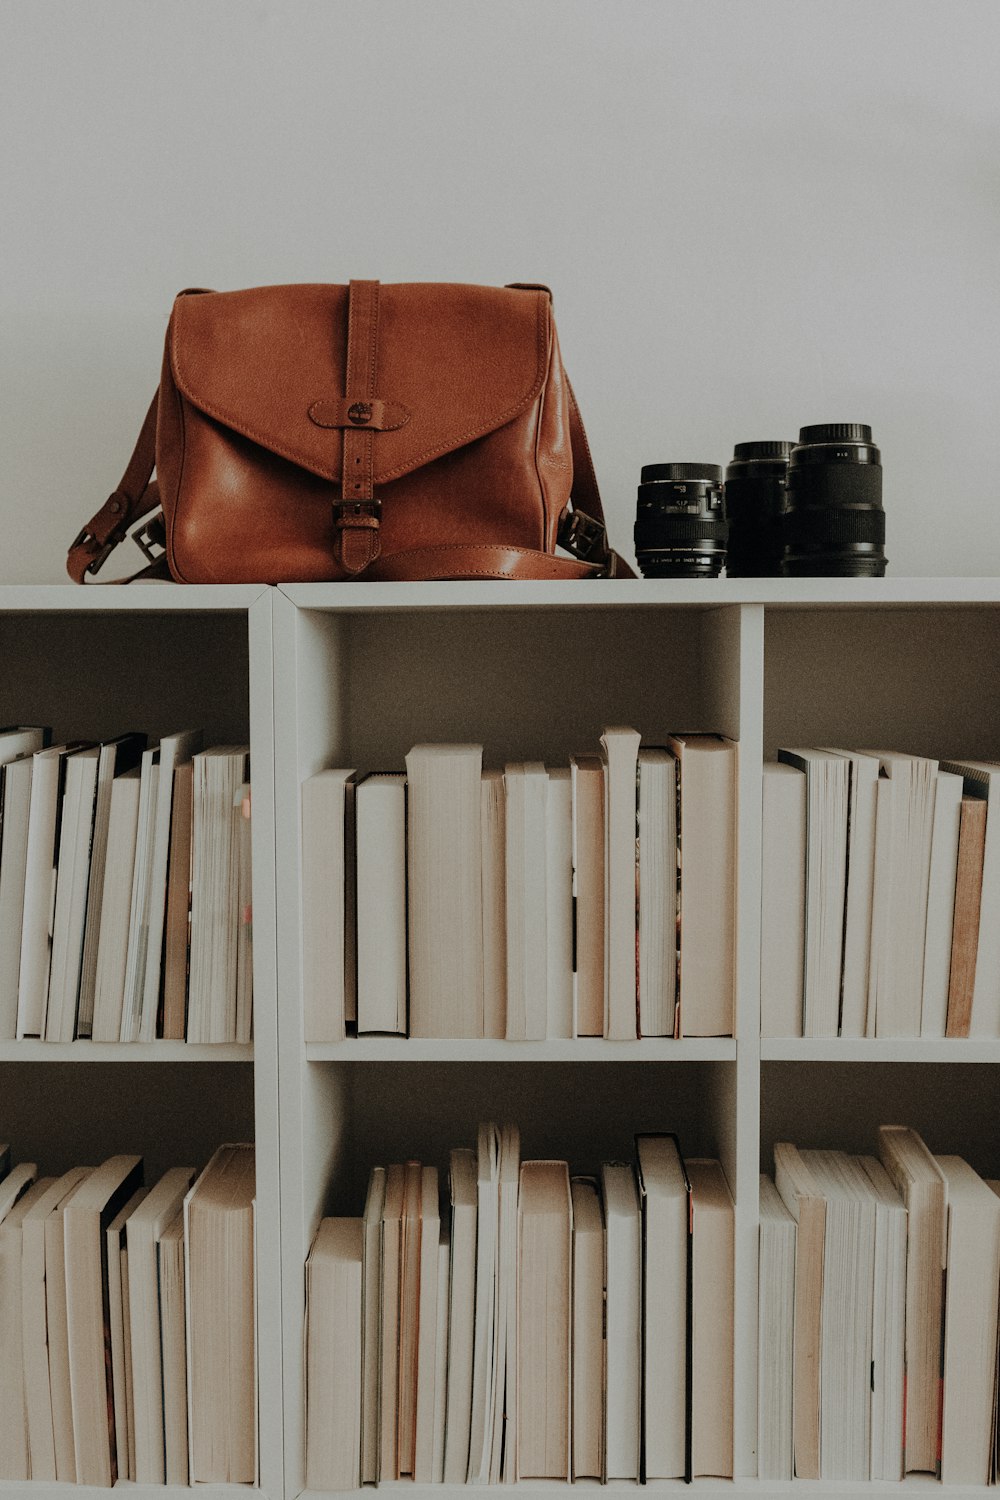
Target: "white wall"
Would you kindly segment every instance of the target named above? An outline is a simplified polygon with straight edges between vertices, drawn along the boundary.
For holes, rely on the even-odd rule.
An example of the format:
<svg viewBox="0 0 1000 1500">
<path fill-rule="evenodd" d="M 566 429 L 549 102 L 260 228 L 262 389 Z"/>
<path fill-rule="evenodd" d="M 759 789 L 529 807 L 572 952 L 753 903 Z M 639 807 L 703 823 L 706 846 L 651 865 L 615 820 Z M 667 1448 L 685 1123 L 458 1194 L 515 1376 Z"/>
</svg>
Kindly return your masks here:
<svg viewBox="0 0 1000 1500">
<path fill-rule="evenodd" d="M 188 284 L 225 288 L 293 280 L 539 280 L 553 286 L 562 346 L 590 434 L 616 543 L 628 552 L 641 463 L 670 459 L 726 462 L 737 439 L 790 435 L 814 420 L 868 420 L 883 451 L 890 569 L 895 574 L 996 574 L 1000 553 L 997 471 L 1000 98 L 996 81 L 1000 12 L 995 0 L 670 0 L 661 4 L 584 0 L 465 0 L 179 0 L 0 0 L 0 581 L 60 580 L 68 541 L 117 481 L 157 378 L 162 337 L 173 294 Z"/>
</svg>

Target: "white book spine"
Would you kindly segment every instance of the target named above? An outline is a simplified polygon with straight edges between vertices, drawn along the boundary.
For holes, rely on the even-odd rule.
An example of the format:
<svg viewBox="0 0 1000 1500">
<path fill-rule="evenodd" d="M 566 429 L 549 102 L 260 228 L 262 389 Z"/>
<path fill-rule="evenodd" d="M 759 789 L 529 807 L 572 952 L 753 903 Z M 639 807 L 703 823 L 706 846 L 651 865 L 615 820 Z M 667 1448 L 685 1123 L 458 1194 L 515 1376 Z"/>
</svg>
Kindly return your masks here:
<svg viewBox="0 0 1000 1500">
<path fill-rule="evenodd" d="M 572 844 L 572 788 L 569 768 L 549 770 L 547 801 L 547 1036 L 553 1038 L 572 1038 L 574 1031 Z"/>
<path fill-rule="evenodd" d="M 928 893 L 921 1019 L 921 1036 L 944 1038 L 946 1027 L 962 795 L 962 778 L 946 771 L 938 771 Z"/>
</svg>

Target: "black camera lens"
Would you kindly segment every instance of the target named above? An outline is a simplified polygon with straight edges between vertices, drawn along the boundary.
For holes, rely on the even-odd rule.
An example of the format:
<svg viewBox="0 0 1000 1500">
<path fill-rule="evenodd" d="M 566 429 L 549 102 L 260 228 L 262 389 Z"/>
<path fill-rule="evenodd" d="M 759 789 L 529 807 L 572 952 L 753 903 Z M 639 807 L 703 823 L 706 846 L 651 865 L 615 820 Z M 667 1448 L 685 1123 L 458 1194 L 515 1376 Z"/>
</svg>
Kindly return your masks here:
<svg viewBox="0 0 1000 1500">
<path fill-rule="evenodd" d="M 783 573 L 788 576 L 884 577 L 887 561 L 884 550 L 885 516 L 882 507 L 882 473 L 879 449 L 873 444 L 871 428 L 863 424 L 825 424 L 801 428 L 799 441 L 790 454 L 783 528 Z"/>
<path fill-rule="evenodd" d="M 789 457 L 793 444 L 785 439 L 737 443 L 725 474 L 725 500 L 729 527 L 727 573 L 731 576 L 780 576 L 783 552 L 782 528 Z"/>
<path fill-rule="evenodd" d="M 728 526 L 726 519 L 722 469 L 718 465 L 669 463 L 642 466 L 634 533 L 637 562 L 643 575 L 650 578 L 717 577 L 725 563 Z"/>
</svg>

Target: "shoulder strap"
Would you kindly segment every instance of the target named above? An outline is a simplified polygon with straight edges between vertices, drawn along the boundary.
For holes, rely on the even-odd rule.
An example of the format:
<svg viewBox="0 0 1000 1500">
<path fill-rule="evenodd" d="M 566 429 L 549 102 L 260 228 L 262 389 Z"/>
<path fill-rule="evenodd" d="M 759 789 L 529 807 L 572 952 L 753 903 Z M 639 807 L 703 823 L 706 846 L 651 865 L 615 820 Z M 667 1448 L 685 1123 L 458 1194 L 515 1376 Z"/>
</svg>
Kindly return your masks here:
<svg viewBox="0 0 1000 1500">
<path fill-rule="evenodd" d="M 575 397 L 570 386 L 570 433 L 574 476 L 571 503 L 559 521 L 558 542 L 573 558 L 561 558 L 539 550 L 493 545 L 458 544 L 409 550 L 380 558 L 362 575 L 372 581 L 436 579 L 457 576 L 528 579 L 634 577 L 634 571 L 608 544 L 602 504 L 591 454 Z M 158 395 L 152 400 L 122 480 L 102 507 L 75 538 L 68 552 L 67 571 L 79 585 L 97 573 L 128 534 L 133 525 L 159 508 L 159 490 L 153 478 Z M 148 566 L 115 583 L 170 578 L 166 555 L 155 556 L 152 548 L 164 545 L 163 516 L 156 516 L 131 536 L 148 560 Z"/>
</svg>

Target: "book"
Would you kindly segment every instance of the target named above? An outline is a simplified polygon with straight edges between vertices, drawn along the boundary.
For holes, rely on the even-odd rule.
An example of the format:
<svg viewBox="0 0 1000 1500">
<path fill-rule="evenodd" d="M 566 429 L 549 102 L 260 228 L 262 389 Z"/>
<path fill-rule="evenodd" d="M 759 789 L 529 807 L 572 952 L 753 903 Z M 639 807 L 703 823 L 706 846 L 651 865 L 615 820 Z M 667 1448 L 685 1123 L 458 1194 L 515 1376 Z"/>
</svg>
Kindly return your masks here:
<svg viewBox="0 0 1000 1500">
<path fill-rule="evenodd" d="M 997 1367 L 998 1286 L 1000 1282 L 1000 1199 L 961 1156 L 944 1155 L 934 1158 L 945 1179 L 947 1202 L 947 1229 L 940 1479 L 945 1484 L 987 1485 L 992 1478 Z"/>
<path fill-rule="evenodd" d="M 450 1199 L 450 1271 L 447 1367 L 447 1403 L 443 1468 L 444 1483 L 464 1483 L 469 1469 L 473 1366 L 477 1310 L 476 1281 L 477 1269 L 478 1169 L 476 1152 L 460 1148 L 450 1151 L 449 1181 Z"/>
<path fill-rule="evenodd" d="M 792 1411 L 794 1474 L 796 1478 L 820 1479 L 820 1387 L 823 1293 L 823 1265 L 826 1211 L 826 1201 L 803 1156 L 792 1143 L 778 1141 L 774 1148 L 774 1182 L 780 1197 L 796 1223 L 795 1268 L 795 1303 L 793 1325 L 793 1400 Z"/>
<path fill-rule="evenodd" d="M 193 796 L 193 762 L 188 760 L 175 767 L 174 776 L 164 930 L 163 974 L 162 1035 L 164 1039 L 182 1041 L 186 1035 L 190 915 Z"/>
<path fill-rule="evenodd" d="M 136 1474 L 135 1417 L 135 1399 L 131 1342 L 131 1306 L 129 1292 L 128 1251 L 125 1230 L 129 1218 L 146 1196 L 147 1190 L 141 1186 L 112 1220 L 106 1231 L 110 1353 L 115 1425 L 114 1429 L 115 1461 L 118 1478 L 134 1481 Z"/>
<path fill-rule="evenodd" d="M 404 1168 L 402 1164 L 392 1164 L 387 1168 L 382 1209 L 381 1244 L 380 1344 L 379 1375 L 379 1441 L 378 1482 L 399 1478 L 399 1402 L 402 1330 L 401 1293 L 403 1256 Z"/>
<path fill-rule="evenodd" d="M 437 1167 L 425 1166 L 421 1173 L 419 1216 L 419 1266 L 418 1328 L 416 1358 L 416 1397 L 413 1478 L 416 1484 L 434 1483 L 434 1454 L 437 1410 L 438 1324 L 438 1290 L 441 1235 Z"/>
<path fill-rule="evenodd" d="M 189 1366 L 188 1411 L 190 1483 L 257 1483 L 257 1407 L 254 1244 L 255 1190 L 254 1147 L 247 1144 L 229 1144 L 219 1147 L 184 1199 L 185 1233 L 186 1330 Z"/>
<path fill-rule="evenodd" d="M 362 1355 L 362 1272 L 364 1227 L 361 1218 L 323 1218 L 312 1244 L 306 1264 L 306 1487 L 322 1491 L 354 1490 L 360 1486 Z"/>
<path fill-rule="evenodd" d="M 163 975 L 163 949 L 168 883 L 168 866 L 176 768 L 192 760 L 193 755 L 202 749 L 204 737 L 202 730 L 188 730 L 165 736 L 159 741 L 159 771 L 153 820 L 148 882 L 140 918 L 140 941 L 141 959 L 136 978 L 136 1003 L 139 1014 L 139 1039 L 147 1042 L 155 1039 Z M 126 1005 L 130 1001 L 126 991 Z"/>
<path fill-rule="evenodd" d="M 927 911 L 938 764 L 936 760 L 886 751 L 878 751 L 882 775 L 890 780 L 893 788 L 889 800 L 890 827 L 888 860 L 883 874 L 888 884 L 884 933 L 885 963 L 879 973 L 875 1035 L 896 1037 L 920 1035 Z M 881 882 L 883 873 L 876 864 L 875 885 Z"/>
<path fill-rule="evenodd" d="M 823 1480 L 867 1480 L 870 1463 L 870 1417 L 876 1205 L 872 1184 L 857 1162 L 843 1151 L 805 1150 L 801 1154 L 826 1203 L 823 1263 L 823 1295 L 820 1367 L 820 1467 Z"/>
<path fill-rule="evenodd" d="M 355 1017 L 355 967 L 353 961 L 353 929 L 355 865 L 354 811 L 356 771 L 332 769 L 320 771 L 302 783 L 300 791 L 301 815 L 302 969 L 304 1037 L 307 1042 L 338 1041 L 344 1039 L 346 1021 Z"/>
<path fill-rule="evenodd" d="M 130 909 L 141 790 L 140 771 L 135 768 L 115 778 L 111 792 L 104 879 L 91 1030 L 93 1041 L 120 1041 L 121 1033 Z"/>
<path fill-rule="evenodd" d="M 987 818 L 987 802 L 977 797 L 963 797 L 960 806 L 959 829 L 945 1034 L 952 1037 L 970 1036 L 976 973 Z"/>
<path fill-rule="evenodd" d="M 604 770 L 599 758 L 592 755 L 574 755 L 570 760 L 573 818 L 574 982 L 575 1034 L 579 1036 L 604 1036 L 605 947 L 605 853 Z"/>
<path fill-rule="evenodd" d="M 519 1193 L 517 1388 L 517 1472 L 520 1479 L 571 1479 L 572 1206 L 568 1165 L 564 1162 L 529 1161 L 521 1163 Z"/>
<path fill-rule="evenodd" d="M 379 1471 L 380 1428 L 379 1415 L 380 1367 L 380 1319 L 382 1288 L 382 1223 L 385 1204 L 387 1175 L 385 1168 L 376 1166 L 370 1173 L 363 1214 L 362 1316 L 362 1375 L 360 1483 L 376 1483 Z"/>
<path fill-rule="evenodd" d="M 977 797 L 987 803 L 987 818 L 984 839 L 980 908 L 981 914 L 977 934 L 975 972 L 969 1032 L 973 1036 L 1000 1036 L 1000 815 L 995 812 L 1000 800 L 1000 765 L 981 761 L 942 761 L 940 768 L 963 776 L 965 796 Z"/>
<path fill-rule="evenodd" d="M 839 1033 L 845 902 L 847 886 L 848 809 L 850 786 L 850 762 L 841 755 L 817 749 L 778 749 L 778 759 L 805 773 L 807 806 L 806 833 L 805 919 L 802 1035 L 810 1037 L 836 1037 Z"/>
<path fill-rule="evenodd" d="M 81 1169 L 80 1180 L 46 1217 L 44 1224 L 45 1254 L 45 1305 L 50 1397 L 56 1478 L 58 1482 L 75 1482 L 76 1474 L 68 1343 L 64 1233 L 64 1212 L 69 1199 L 89 1173 L 90 1169 Z"/>
<path fill-rule="evenodd" d="M 892 860 L 893 804 L 896 787 L 892 781 L 880 776 L 876 784 L 876 829 L 870 941 L 869 977 L 865 1032 L 866 1037 L 873 1038 L 878 1034 L 878 996 L 885 993 L 888 982 L 890 901 Z"/>
<path fill-rule="evenodd" d="M 507 929 L 506 967 L 507 973 L 507 1039 L 516 1041 L 545 1039 L 548 1024 L 547 841 L 548 774 L 541 762 L 505 765 L 506 813 L 506 907 Z"/>
<path fill-rule="evenodd" d="M 22 1330 L 23 1278 L 22 1263 L 23 1223 L 27 1214 L 48 1195 L 56 1179 L 43 1178 L 29 1184 L 7 1210 L 0 1223 L 0 1347 L 4 1350 L 0 1363 L 0 1479 L 26 1481 L 30 1475 Z"/>
<path fill-rule="evenodd" d="M 875 849 L 879 760 L 873 755 L 851 750 L 831 749 L 830 752 L 847 760 L 849 768 L 844 920 L 839 1035 L 858 1038 L 866 1034 L 868 987 L 871 956 L 871 918 L 875 865 Z"/>
<path fill-rule="evenodd" d="M 406 756 L 408 787 L 408 916 L 410 940 L 410 1034 L 415 1037 L 480 1037 L 484 1036 L 481 790 L 482 747 L 477 745 L 427 745 L 415 745 Z"/>
<path fill-rule="evenodd" d="M 138 766 L 146 743 L 146 735 L 137 733 L 128 733 L 102 743 L 99 750 L 89 877 L 86 901 L 86 918 L 80 972 L 77 1030 L 81 1037 L 91 1036 L 96 989 L 96 979 L 107 860 L 112 791 L 115 778 Z"/>
<path fill-rule="evenodd" d="M 691 1401 L 690 1412 L 691 1476 L 733 1477 L 734 1286 L 734 1205 L 723 1169 L 718 1161 L 686 1158 L 685 1165 L 691 1191 L 692 1278 L 691 1303 Z"/>
<path fill-rule="evenodd" d="M 641 1036 L 674 1036 L 676 1020 L 677 937 L 677 766 L 673 756 L 659 747 L 639 749 L 637 783 L 637 858 L 636 881 L 638 908 L 638 1026 Z"/>
<path fill-rule="evenodd" d="M 484 1036 L 499 1039 L 506 1037 L 507 991 L 506 841 L 506 786 L 503 771 L 487 770 L 482 773 L 481 796 L 482 886 L 484 989 Z"/>
<path fill-rule="evenodd" d="M 178 1167 L 168 1170 L 126 1220 L 125 1232 L 128 1255 L 128 1289 L 130 1313 L 130 1340 L 135 1427 L 136 1483 L 165 1484 L 163 1357 L 160 1322 L 158 1244 L 163 1233 L 182 1209 L 184 1197 L 196 1175 L 195 1168 Z"/>
<path fill-rule="evenodd" d="M 572 810 L 572 784 L 569 766 L 548 769 L 546 823 L 547 1037 L 569 1039 L 575 1035 L 574 1016 Z"/>
<path fill-rule="evenodd" d="M 691 1454 L 688 1446 L 687 1398 L 691 1353 L 691 1331 L 689 1327 L 689 1292 L 691 1269 L 691 1188 L 675 1135 L 641 1135 L 636 1138 L 639 1189 L 642 1214 L 642 1430 L 641 1475 L 644 1480 L 691 1477 Z"/>
<path fill-rule="evenodd" d="M 87 748 L 83 741 L 39 750 L 33 756 L 24 875 L 17 1010 L 17 1039 L 44 1036 L 57 861 L 67 759 L 76 752 Z"/>
<path fill-rule="evenodd" d="M 118 1475 L 113 1380 L 105 1354 L 110 1342 L 111 1313 L 109 1297 L 107 1228 L 142 1185 L 142 1157 L 122 1154 L 108 1159 L 83 1180 L 68 1202 L 63 1216 L 66 1272 L 66 1301 L 75 1460 L 78 1483 L 111 1486 Z"/>
<path fill-rule="evenodd" d="M 791 1480 L 793 1473 L 792 1416 L 796 1223 L 769 1176 L 761 1173 L 758 1281 L 757 1440 L 757 1480 Z"/>
<path fill-rule="evenodd" d="M 141 756 L 138 813 L 129 907 L 125 935 L 126 945 L 120 1030 L 120 1041 L 139 1040 L 148 928 L 148 906 L 158 799 L 160 748 L 158 743 L 147 747 Z"/>
<path fill-rule="evenodd" d="M 237 1041 L 241 910 L 238 854 L 242 813 L 238 793 L 250 776 L 248 747 L 222 745 L 194 754 L 190 966 L 187 1040 L 194 1042 L 233 1042 Z"/>
<path fill-rule="evenodd" d="M 763 766 L 761 904 L 761 1036 L 797 1037 L 802 1035 L 803 977 L 805 926 L 806 822 L 806 776 L 798 767 L 780 761 Z"/>
<path fill-rule="evenodd" d="M 187 1408 L 187 1357 L 185 1319 L 184 1231 L 183 1209 L 162 1232 L 157 1245 L 163 1394 L 164 1460 L 167 1485 L 187 1485 L 189 1481 Z"/>
<path fill-rule="evenodd" d="M 875 1264 L 873 1291 L 871 1391 L 871 1447 L 870 1476 L 872 1480 L 898 1481 L 903 1478 L 903 1419 L 904 1407 L 907 1214 L 903 1202 L 881 1163 L 874 1157 L 859 1157 L 859 1163 L 868 1176 L 876 1197 Z"/>
<path fill-rule="evenodd" d="M 0 1037 L 13 1040 L 16 1035 L 23 904 L 33 759 L 31 753 L 0 766 L 0 784 L 3 818 L 0 848 Z"/>
<path fill-rule="evenodd" d="M 606 1357 L 608 1375 L 605 1420 L 605 1462 L 607 1479 L 638 1479 L 640 1462 L 641 1400 L 641 1290 L 642 1286 L 640 1205 L 632 1165 L 611 1162 L 601 1166 L 601 1181 L 605 1215 Z"/>
<path fill-rule="evenodd" d="M 575 1177 L 571 1183 L 573 1224 L 572 1313 L 572 1478 L 600 1480 L 604 1472 L 604 1401 L 605 1379 L 604 1296 L 605 1235 L 601 1199 L 596 1180 Z"/>
<path fill-rule="evenodd" d="M 733 1035 L 735 1016 L 736 831 L 737 801 L 737 748 L 735 742 L 717 735 L 685 734 L 670 736 L 668 746 L 677 760 L 678 787 L 679 895 L 679 1036 Z"/>
<path fill-rule="evenodd" d="M 636 944 L 637 914 L 635 879 L 636 851 L 636 797 L 639 733 L 626 727 L 606 728 L 601 737 L 605 798 L 605 996 L 604 1035 L 613 1040 L 634 1040 L 638 1037 Z"/>
<path fill-rule="evenodd" d="M 517 1477 L 518 1451 L 517 1414 L 518 1331 L 517 1312 L 518 1282 L 518 1208 L 520 1153 L 519 1127 L 508 1123 L 501 1126 L 498 1183 L 498 1214 L 496 1280 L 496 1325 L 494 1339 L 493 1427 L 490 1460 L 490 1483 L 513 1483 Z"/>
<path fill-rule="evenodd" d="M 479 1123 L 477 1139 L 477 1227 L 473 1359 L 470 1410 L 470 1429 L 467 1479 L 469 1483 L 488 1483 L 492 1443 L 494 1396 L 496 1377 L 495 1343 L 498 1272 L 499 1179 L 501 1146 L 500 1132 L 494 1123 Z"/>
<path fill-rule="evenodd" d="M 402 774 L 371 773 L 358 782 L 355 795 L 356 844 L 357 1032 L 407 1034 L 407 964 L 406 779 Z"/>
<path fill-rule="evenodd" d="M 941 1399 L 942 1323 L 944 1252 L 946 1229 L 946 1184 L 943 1173 L 917 1132 L 903 1126 L 883 1125 L 878 1129 L 878 1155 L 907 1210 L 905 1345 L 906 1383 L 904 1425 L 905 1441 L 904 1472 L 937 1472 Z"/>
<path fill-rule="evenodd" d="M 56 1481 L 56 1468 L 49 1358 L 49 1333 L 46 1303 L 46 1221 L 68 1197 L 86 1174 L 86 1168 L 76 1168 L 51 1181 L 47 1191 L 38 1195 L 26 1209 L 21 1225 L 22 1247 L 21 1265 L 22 1287 L 22 1352 L 29 1473 L 33 1479 Z"/>
<path fill-rule="evenodd" d="M 402 1226 L 402 1252 L 400 1272 L 399 1355 L 397 1433 L 397 1477 L 413 1477 L 416 1441 L 419 1314 L 421 1263 L 421 1221 L 423 1190 L 423 1168 L 418 1161 L 405 1163 Z"/>
<path fill-rule="evenodd" d="M 431 1472 L 433 1484 L 443 1483 L 446 1428 L 448 1369 L 448 1349 L 450 1318 L 449 1297 L 450 1273 L 450 1245 L 447 1225 L 442 1225 L 438 1253 L 435 1346 L 433 1436 Z"/>
<path fill-rule="evenodd" d="M 962 777 L 940 770 L 937 775 L 927 908 L 921 1010 L 921 1036 L 943 1037 L 946 1033 L 953 935 L 963 787 Z"/>
<path fill-rule="evenodd" d="M 59 838 L 44 1030 L 45 1040 L 70 1043 L 77 1035 L 77 1019 L 98 774 L 99 746 L 89 746 L 66 759 Z"/>
</svg>

